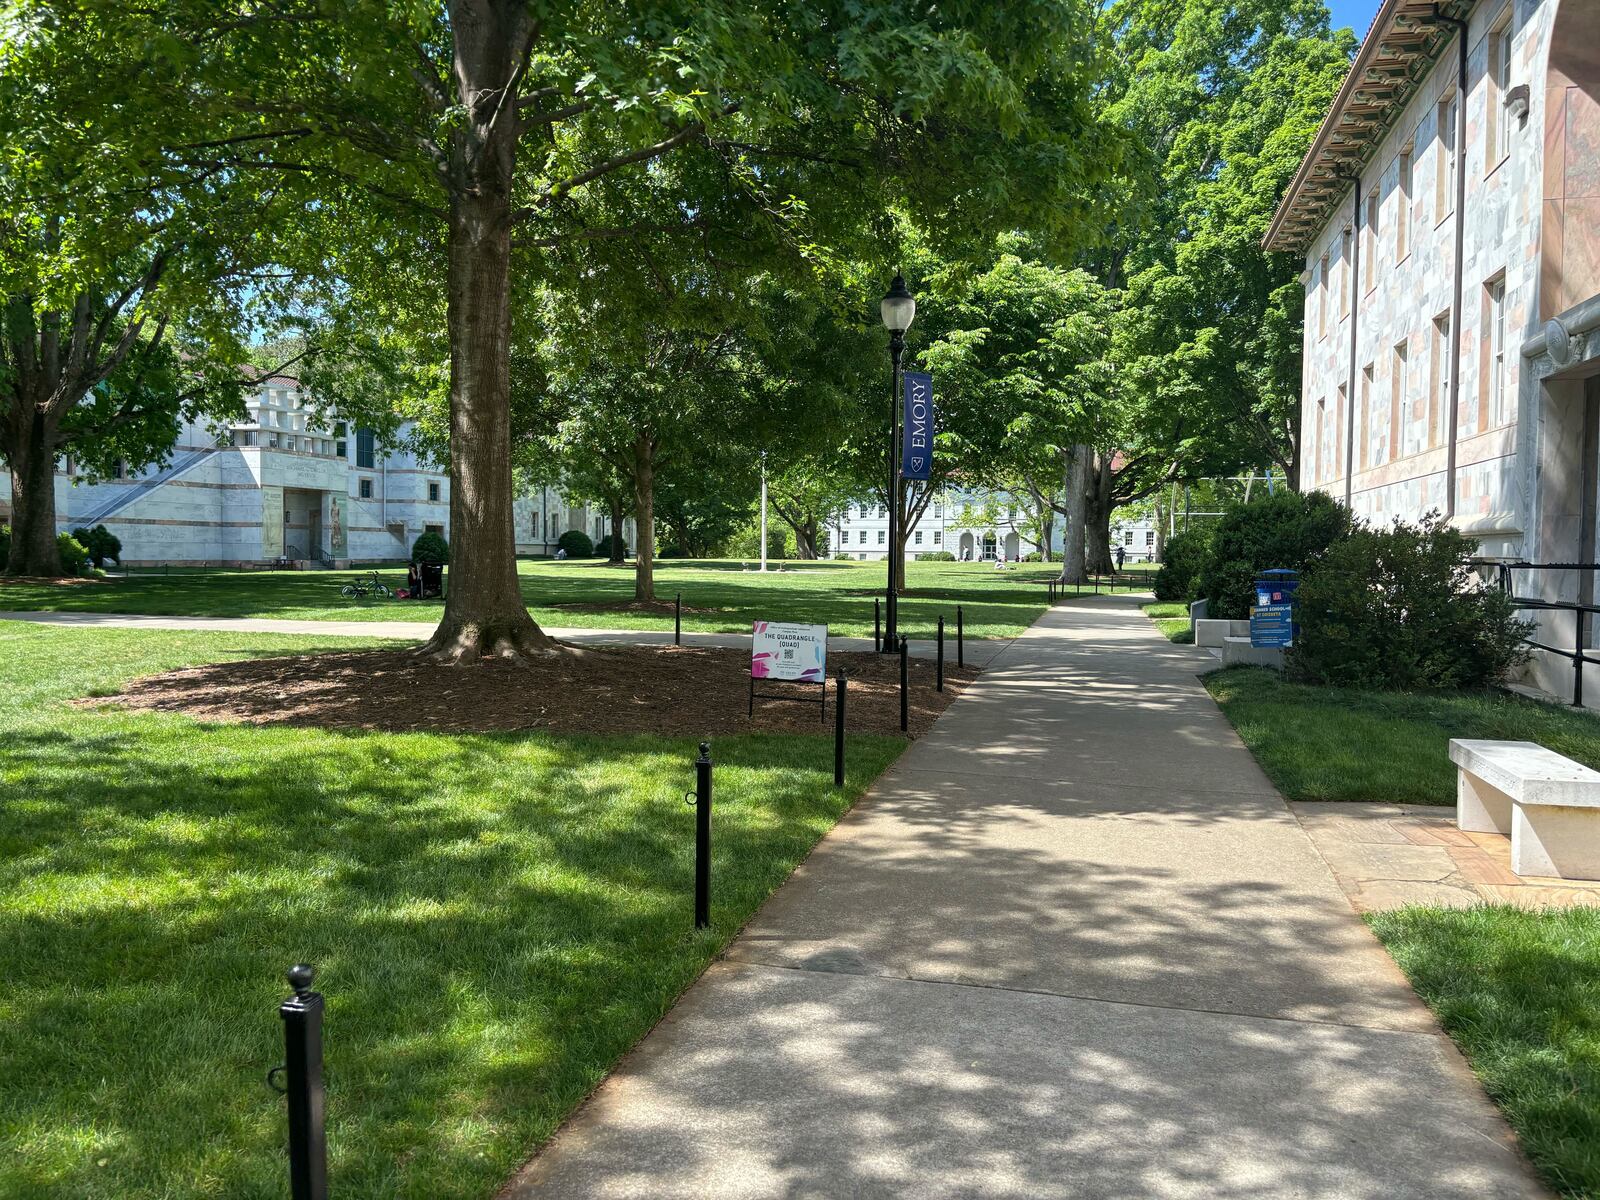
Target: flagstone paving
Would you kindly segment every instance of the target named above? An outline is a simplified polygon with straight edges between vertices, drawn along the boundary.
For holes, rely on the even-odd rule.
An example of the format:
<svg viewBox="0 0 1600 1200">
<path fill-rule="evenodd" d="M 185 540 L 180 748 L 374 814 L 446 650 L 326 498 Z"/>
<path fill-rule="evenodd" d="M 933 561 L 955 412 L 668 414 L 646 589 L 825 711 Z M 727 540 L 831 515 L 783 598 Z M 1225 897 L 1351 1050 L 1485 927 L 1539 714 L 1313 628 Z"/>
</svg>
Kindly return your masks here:
<svg viewBox="0 0 1600 1200">
<path fill-rule="evenodd" d="M 1010 645 L 881 780 L 504 1194 L 508 1197 L 917 1197 L 1502 1198 L 1544 1195 L 1482 1088 L 1355 913 L 1330 868 L 1195 678 L 1210 656 L 1166 642 L 1127 599 L 1082 598 L 1053 609 Z M 1451 840 L 1421 841 L 1393 822 L 1350 856 L 1376 876 L 1384 849 L 1424 852 L 1408 866 L 1418 885 L 1443 886 Z"/>
<path fill-rule="evenodd" d="M 1510 868 L 1510 840 L 1503 835 L 1461 831 L 1456 827 L 1454 806 L 1300 802 L 1289 805 L 1355 907 L 1361 911 L 1380 911 L 1413 903 L 1461 907 L 1485 902 L 1540 906 L 1600 906 L 1600 882 L 1517 876 Z"/>
</svg>

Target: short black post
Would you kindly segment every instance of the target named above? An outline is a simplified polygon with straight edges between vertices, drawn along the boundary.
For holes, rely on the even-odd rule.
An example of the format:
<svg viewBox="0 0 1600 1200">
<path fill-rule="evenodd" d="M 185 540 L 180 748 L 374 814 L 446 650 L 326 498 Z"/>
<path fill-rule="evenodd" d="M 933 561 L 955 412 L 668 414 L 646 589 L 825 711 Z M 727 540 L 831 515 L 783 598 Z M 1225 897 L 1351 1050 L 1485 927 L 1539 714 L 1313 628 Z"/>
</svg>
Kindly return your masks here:
<svg viewBox="0 0 1600 1200">
<path fill-rule="evenodd" d="M 709 905 L 710 879 L 712 789 L 712 765 L 709 742 L 701 742 L 699 757 L 696 761 L 696 859 L 695 882 L 695 928 L 700 929 L 709 927 L 711 923 Z"/>
<path fill-rule="evenodd" d="M 908 685 L 908 638 L 902 634 L 899 639 L 900 675 L 900 726 L 903 734 L 909 731 Z"/>
<path fill-rule="evenodd" d="M 323 996 L 310 990 L 315 970 L 308 964 L 298 964 L 288 969 L 287 979 L 295 994 L 280 1005 L 278 1012 L 284 1024 L 285 1064 L 269 1074 L 269 1080 L 281 1069 L 288 1106 L 288 1143 L 292 1200 L 327 1200 L 325 1129 L 325 1095 L 323 1079 L 322 1042 Z"/>
<path fill-rule="evenodd" d="M 874 652 L 882 652 L 884 648 L 882 643 L 881 624 L 881 599 L 874 597 Z"/>
<path fill-rule="evenodd" d="M 675 605 L 674 646 L 681 645 L 681 592 L 676 594 Z"/>
<path fill-rule="evenodd" d="M 958 605 L 957 612 L 957 634 L 958 656 L 958 667 L 964 667 L 964 632 L 962 607 Z"/>
<path fill-rule="evenodd" d="M 936 690 L 942 693 L 944 680 L 944 646 L 945 642 L 944 619 L 942 614 L 938 617 L 937 628 L 937 647 Z"/>
<path fill-rule="evenodd" d="M 835 700 L 836 710 L 834 764 L 834 783 L 836 787 L 843 787 L 845 778 L 845 746 L 847 679 L 844 671 L 841 667 L 836 678 L 836 691 Z"/>
</svg>

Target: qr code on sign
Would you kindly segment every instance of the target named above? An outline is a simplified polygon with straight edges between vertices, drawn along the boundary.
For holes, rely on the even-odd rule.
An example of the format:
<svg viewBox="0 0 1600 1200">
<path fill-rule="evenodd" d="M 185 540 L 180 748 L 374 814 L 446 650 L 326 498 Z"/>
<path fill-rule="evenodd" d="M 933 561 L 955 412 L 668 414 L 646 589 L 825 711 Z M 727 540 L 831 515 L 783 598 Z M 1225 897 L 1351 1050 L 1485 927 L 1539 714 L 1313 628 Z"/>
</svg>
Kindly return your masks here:
<svg viewBox="0 0 1600 1200">
<path fill-rule="evenodd" d="M 794 647 L 783 647 L 783 660 L 788 661 L 795 659 L 796 653 Z"/>
</svg>

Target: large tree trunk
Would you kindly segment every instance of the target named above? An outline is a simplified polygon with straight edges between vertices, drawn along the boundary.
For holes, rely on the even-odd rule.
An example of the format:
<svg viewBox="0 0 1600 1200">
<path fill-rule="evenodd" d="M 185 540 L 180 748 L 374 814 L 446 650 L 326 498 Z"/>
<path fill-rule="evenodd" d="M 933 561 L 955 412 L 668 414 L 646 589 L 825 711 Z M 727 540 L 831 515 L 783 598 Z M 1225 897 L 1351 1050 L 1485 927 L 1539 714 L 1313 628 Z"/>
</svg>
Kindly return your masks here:
<svg viewBox="0 0 1600 1200">
<path fill-rule="evenodd" d="M 1087 570 L 1093 574 L 1110 574 L 1114 572 L 1114 564 L 1111 556 L 1110 525 L 1113 508 L 1112 491 L 1114 480 L 1111 455 L 1097 453 L 1089 474 L 1085 518 L 1085 556 Z"/>
<path fill-rule="evenodd" d="M 1077 445 L 1072 447 L 1066 456 L 1063 478 L 1064 520 L 1064 542 L 1060 580 L 1065 583 L 1078 584 L 1085 582 L 1085 511 L 1087 504 L 1090 449 L 1087 445 Z"/>
<path fill-rule="evenodd" d="M 57 542 L 55 492 L 55 432 L 40 406 L 31 402 L 13 415 L 15 426 L 5 451 L 11 463 L 13 486 L 12 544 L 5 573 L 16 576 L 58 577 L 63 573 Z"/>
<path fill-rule="evenodd" d="M 450 426 L 452 563 L 443 619 L 424 651 L 447 662 L 473 663 L 487 656 L 518 657 L 557 646 L 530 617 L 520 592 L 515 553 L 511 452 L 509 358 L 511 329 L 510 291 L 511 195 L 517 128 L 496 103 L 484 106 L 484 97 L 499 97 L 514 76 L 512 47 L 525 39 L 518 31 L 529 16 L 518 5 L 453 5 L 456 89 L 469 106 L 463 129 L 452 138 L 448 257 L 448 327 L 451 357 Z"/>
<path fill-rule="evenodd" d="M 634 456 L 635 468 L 634 474 L 636 537 L 635 601 L 653 601 L 655 597 L 653 582 L 654 544 L 654 446 L 650 438 L 640 435 L 635 440 Z"/>
<path fill-rule="evenodd" d="M 620 495 L 614 495 L 609 498 L 609 514 L 611 542 L 608 560 L 611 565 L 622 565 L 625 561 L 625 547 L 623 539 L 623 503 Z"/>
<path fill-rule="evenodd" d="M 818 557 L 817 546 L 819 521 L 815 515 L 810 515 L 798 524 L 792 524 L 796 539 L 796 558 L 803 560 L 814 560 Z"/>
</svg>

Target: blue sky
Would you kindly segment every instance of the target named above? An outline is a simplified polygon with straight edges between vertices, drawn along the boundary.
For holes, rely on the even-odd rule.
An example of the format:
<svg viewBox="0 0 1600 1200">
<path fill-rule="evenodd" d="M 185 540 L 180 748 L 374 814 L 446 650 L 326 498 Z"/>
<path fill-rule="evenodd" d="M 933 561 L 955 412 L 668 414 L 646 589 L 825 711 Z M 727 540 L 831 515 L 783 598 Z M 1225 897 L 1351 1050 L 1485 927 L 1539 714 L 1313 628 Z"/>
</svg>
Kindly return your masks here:
<svg viewBox="0 0 1600 1200">
<path fill-rule="evenodd" d="M 1354 29 L 1358 39 L 1364 36 L 1378 7 L 1379 0 L 1328 0 L 1333 27 L 1349 26 Z"/>
</svg>

